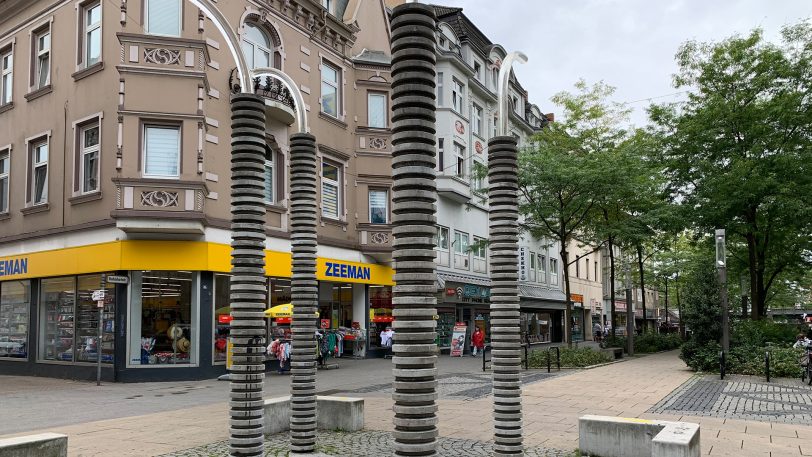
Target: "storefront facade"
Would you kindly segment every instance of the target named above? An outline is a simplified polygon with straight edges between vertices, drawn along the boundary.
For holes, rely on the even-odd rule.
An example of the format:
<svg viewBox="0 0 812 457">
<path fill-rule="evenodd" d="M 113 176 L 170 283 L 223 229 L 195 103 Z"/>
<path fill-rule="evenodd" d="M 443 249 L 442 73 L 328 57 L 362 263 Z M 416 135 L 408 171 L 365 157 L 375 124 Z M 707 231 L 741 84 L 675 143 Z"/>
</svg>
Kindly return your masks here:
<svg viewBox="0 0 812 457">
<path fill-rule="evenodd" d="M 228 245 L 209 242 L 179 241 L 125 240 L 24 254 L 0 259 L 5 268 L 0 276 L 0 372 L 4 374 L 49 376 L 82 379 L 95 379 L 97 359 L 101 356 L 103 380 L 128 381 L 204 379 L 224 373 L 228 332 L 230 249 Z M 369 341 L 371 299 L 380 308 L 391 307 L 392 269 L 385 266 L 318 257 L 317 278 L 320 284 L 320 321 L 328 332 L 354 327 L 363 332 L 361 347 L 347 344 L 347 352 L 365 354 Z M 266 273 L 268 277 L 268 308 L 290 303 L 290 253 L 266 250 Z M 268 338 L 285 338 L 284 330 L 290 319 L 268 319 Z M 90 295 L 101 287 L 106 290 L 102 318 L 102 337 L 98 336 L 99 310 Z M 110 275 L 126 278 L 126 284 L 112 284 L 104 280 Z"/>
<path fill-rule="evenodd" d="M 470 338 L 475 328 L 479 328 L 484 332 L 486 345 L 490 342 L 490 287 L 487 280 L 468 276 L 438 273 L 437 324 L 437 343 L 442 353 L 450 351 L 453 330 L 456 323 L 462 323 L 466 324 L 465 347 L 464 353 L 470 352 Z"/>
<path fill-rule="evenodd" d="M 522 334 L 522 342 L 530 344 L 559 343 L 564 342 L 564 324 L 566 305 L 563 293 L 556 289 L 521 282 L 519 286 L 520 304 L 520 322 Z"/>
</svg>

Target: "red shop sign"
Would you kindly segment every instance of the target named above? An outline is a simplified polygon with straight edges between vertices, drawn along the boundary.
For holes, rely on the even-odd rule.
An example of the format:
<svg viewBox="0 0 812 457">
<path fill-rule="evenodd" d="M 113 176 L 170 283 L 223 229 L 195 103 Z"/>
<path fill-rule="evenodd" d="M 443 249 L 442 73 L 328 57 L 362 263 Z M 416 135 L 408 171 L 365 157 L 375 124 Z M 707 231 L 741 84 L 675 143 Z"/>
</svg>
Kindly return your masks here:
<svg viewBox="0 0 812 457">
<path fill-rule="evenodd" d="M 447 288 L 446 291 L 446 295 L 448 296 L 452 296 L 456 295 L 456 289 L 454 288 Z"/>
</svg>

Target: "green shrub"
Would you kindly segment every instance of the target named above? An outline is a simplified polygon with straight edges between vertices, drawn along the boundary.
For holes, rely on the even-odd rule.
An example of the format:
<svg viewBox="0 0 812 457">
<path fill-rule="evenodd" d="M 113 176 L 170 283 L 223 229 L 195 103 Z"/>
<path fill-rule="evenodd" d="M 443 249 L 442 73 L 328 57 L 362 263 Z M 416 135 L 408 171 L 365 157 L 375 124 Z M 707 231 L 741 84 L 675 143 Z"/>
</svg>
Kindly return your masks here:
<svg viewBox="0 0 812 457">
<path fill-rule="evenodd" d="M 561 347 L 560 350 L 561 367 L 580 368 L 605 363 L 612 361 L 612 357 L 608 354 L 604 352 L 590 348 L 569 348 Z M 528 355 L 530 368 L 546 368 L 547 364 L 547 356 L 552 357 L 551 364 L 555 366 L 555 351 L 539 350 L 531 350 Z"/>
<path fill-rule="evenodd" d="M 790 346 L 795 342 L 796 336 L 800 333 L 806 334 L 806 330 L 802 327 L 795 324 L 790 324 L 776 323 L 770 319 L 754 320 L 740 320 L 733 323 L 731 335 L 731 347 L 762 347 L 767 345 L 767 343 L 771 343 L 777 346 Z"/>
<path fill-rule="evenodd" d="M 681 347 L 682 340 L 678 334 L 661 334 L 650 332 L 634 337 L 634 345 L 635 353 L 650 353 L 676 349 Z"/>
<path fill-rule="evenodd" d="M 765 353 L 769 350 L 771 358 L 770 367 L 771 376 L 778 377 L 799 377 L 801 373 L 799 361 L 803 353 L 803 349 L 794 349 L 788 346 L 782 347 L 772 346 L 768 347 L 746 346 L 732 347 L 728 355 L 726 372 L 730 374 L 736 374 L 760 376 L 766 376 Z M 717 343 L 710 343 L 703 345 L 699 345 L 694 341 L 689 341 L 682 345 L 680 356 L 690 368 L 696 371 L 719 372 L 719 353 L 722 347 Z"/>
<path fill-rule="evenodd" d="M 680 357 L 689 367 L 695 371 L 707 371 L 714 372 L 719 370 L 719 354 L 721 347 L 718 343 L 714 342 L 707 343 L 703 345 L 699 344 L 694 340 L 690 340 L 682 345 L 681 350 Z"/>
</svg>

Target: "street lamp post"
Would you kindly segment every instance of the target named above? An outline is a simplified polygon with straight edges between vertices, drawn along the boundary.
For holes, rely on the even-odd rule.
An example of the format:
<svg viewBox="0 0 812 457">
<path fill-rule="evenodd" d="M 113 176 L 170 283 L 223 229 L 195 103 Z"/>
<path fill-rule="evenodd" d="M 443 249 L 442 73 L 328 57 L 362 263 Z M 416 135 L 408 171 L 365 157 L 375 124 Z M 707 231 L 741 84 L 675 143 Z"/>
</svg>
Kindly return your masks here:
<svg viewBox="0 0 812 457">
<path fill-rule="evenodd" d="M 520 309 L 518 291 L 518 154 L 517 139 L 508 134 L 509 106 L 508 85 L 513 62 L 526 63 L 527 57 L 519 52 L 513 52 L 504 59 L 499 72 L 498 91 L 498 104 L 499 118 L 497 135 L 488 141 L 488 180 L 489 232 L 491 251 L 491 327 L 494 417 L 494 455 L 521 455 L 523 451 L 523 438 L 521 392 L 521 356 Z"/>
<path fill-rule="evenodd" d="M 718 270 L 720 289 L 720 295 L 722 310 L 722 349 L 726 354 L 729 350 L 729 321 L 728 302 L 726 264 L 725 229 L 716 229 L 715 234 L 716 258 L 716 266 Z"/>
<path fill-rule="evenodd" d="M 668 310 L 668 282 L 669 278 L 667 275 L 664 277 L 665 283 L 665 321 L 666 333 L 670 333 L 669 319 Z"/>
<path fill-rule="evenodd" d="M 436 233 L 436 93 L 436 18 L 433 7 L 417 3 L 405 3 L 394 8 L 391 15 L 392 89 L 392 146 L 394 264 L 393 315 L 394 343 L 392 347 L 394 384 L 393 400 L 395 456 L 434 456 L 437 452 L 437 397 L 436 362 L 438 350 L 436 342 L 436 269 L 433 237 Z"/>
</svg>

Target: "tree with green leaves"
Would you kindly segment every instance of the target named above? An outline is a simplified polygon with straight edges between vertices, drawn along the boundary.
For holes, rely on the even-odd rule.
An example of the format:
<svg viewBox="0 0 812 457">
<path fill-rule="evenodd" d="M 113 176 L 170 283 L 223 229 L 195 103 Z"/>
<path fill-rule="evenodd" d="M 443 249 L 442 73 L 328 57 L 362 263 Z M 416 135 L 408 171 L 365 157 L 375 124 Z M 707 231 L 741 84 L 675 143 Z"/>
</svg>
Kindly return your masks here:
<svg viewBox="0 0 812 457">
<path fill-rule="evenodd" d="M 768 43 L 760 30 L 714 43 L 686 42 L 676 55 L 679 69 L 674 79 L 676 88 L 689 91 L 685 102 L 650 107 L 651 118 L 665 140 L 662 157 L 673 198 L 690 212 L 695 232 L 710 233 L 716 228 L 726 228 L 732 255 L 740 244 L 745 252 L 752 303 L 752 316 L 757 319 L 765 315 L 771 289 L 786 276 L 801 273 L 812 266 L 812 121 L 812 26 L 808 21 L 783 28 L 781 44 Z"/>
<path fill-rule="evenodd" d="M 569 242 L 586 228 L 587 220 L 593 213 L 595 202 L 600 194 L 602 152 L 615 148 L 626 136 L 626 132 L 618 128 L 617 118 L 629 115 L 627 109 L 607 101 L 615 89 L 602 83 L 589 86 L 582 80 L 575 84 L 576 93 L 560 92 L 551 99 L 556 104 L 563 107 L 562 120 L 550 124 L 535 137 L 532 145 L 521 152 L 519 160 L 519 181 L 521 197 L 520 209 L 524 217 L 524 227 L 535 237 L 553 239 L 559 243 L 564 279 L 564 290 L 566 298 L 565 329 L 565 340 L 570 345 L 572 341 L 570 324 L 572 311 L 571 290 L 569 272 Z"/>
</svg>

